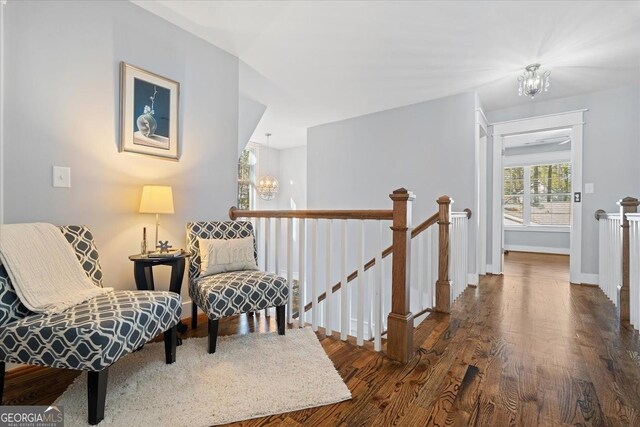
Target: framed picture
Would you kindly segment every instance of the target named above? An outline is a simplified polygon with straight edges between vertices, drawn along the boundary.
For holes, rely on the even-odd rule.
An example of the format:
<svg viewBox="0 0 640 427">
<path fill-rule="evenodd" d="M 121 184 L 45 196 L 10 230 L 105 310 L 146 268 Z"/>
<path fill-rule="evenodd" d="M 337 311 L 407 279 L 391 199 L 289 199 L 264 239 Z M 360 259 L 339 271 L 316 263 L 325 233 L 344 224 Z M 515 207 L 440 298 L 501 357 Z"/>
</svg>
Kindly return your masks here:
<svg viewBox="0 0 640 427">
<path fill-rule="evenodd" d="M 121 89 L 121 117 L 120 130 L 121 136 L 120 151 L 131 152 L 178 160 L 179 152 L 178 127 L 179 89 L 180 83 L 123 62 L 120 69 Z"/>
</svg>

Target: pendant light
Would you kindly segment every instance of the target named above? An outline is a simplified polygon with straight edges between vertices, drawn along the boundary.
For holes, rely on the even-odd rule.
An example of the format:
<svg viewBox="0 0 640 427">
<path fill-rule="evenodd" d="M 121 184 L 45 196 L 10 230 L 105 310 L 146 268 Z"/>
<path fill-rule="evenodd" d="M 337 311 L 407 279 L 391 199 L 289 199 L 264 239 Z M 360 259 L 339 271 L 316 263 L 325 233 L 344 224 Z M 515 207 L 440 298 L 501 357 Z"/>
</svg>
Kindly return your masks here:
<svg viewBox="0 0 640 427">
<path fill-rule="evenodd" d="M 260 198 L 264 200 L 273 200 L 277 194 L 279 190 L 279 182 L 277 178 L 271 175 L 263 175 L 258 181 L 256 188 Z M 267 139 L 267 149 L 269 149 L 269 140 L 272 133 L 266 133 L 265 135 Z"/>
</svg>

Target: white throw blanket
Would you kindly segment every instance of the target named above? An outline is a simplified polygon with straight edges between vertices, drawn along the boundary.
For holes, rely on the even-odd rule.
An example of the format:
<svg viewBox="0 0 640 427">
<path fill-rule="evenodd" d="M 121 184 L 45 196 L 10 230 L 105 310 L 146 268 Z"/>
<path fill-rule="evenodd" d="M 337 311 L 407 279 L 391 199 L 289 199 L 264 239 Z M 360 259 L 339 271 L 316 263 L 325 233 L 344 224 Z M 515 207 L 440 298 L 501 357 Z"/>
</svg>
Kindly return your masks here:
<svg viewBox="0 0 640 427">
<path fill-rule="evenodd" d="M 58 228 L 51 224 L 40 223 L 20 224 L 0 225 L 0 261 L 5 267 L 21 302 L 31 311 L 49 314 L 59 313 L 70 307 L 97 296 L 111 291 L 111 289 L 95 286 L 84 271 L 71 246 Z"/>
</svg>

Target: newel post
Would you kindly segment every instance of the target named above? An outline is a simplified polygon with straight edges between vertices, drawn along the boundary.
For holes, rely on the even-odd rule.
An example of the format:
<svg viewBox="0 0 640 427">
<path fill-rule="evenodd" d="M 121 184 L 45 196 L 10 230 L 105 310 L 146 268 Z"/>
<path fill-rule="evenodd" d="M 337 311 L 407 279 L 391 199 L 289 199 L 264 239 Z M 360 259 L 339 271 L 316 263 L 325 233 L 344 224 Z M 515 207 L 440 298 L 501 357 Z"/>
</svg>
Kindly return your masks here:
<svg viewBox="0 0 640 427">
<path fill-rule="evenodd" d="M 620 316 L 620 320 L 626 322 L 630 322 L 630 296 L 629 292 L 630 282 L 630 249 L 629 222 L 625 214 L 630 213 L 637 213 L 637 208 L 640 203 L 637 198 L 627 197 L 618 202 L 620 209 L 622 233 L 622 282 L 618 290 Z"/>
<path fill-rule="evenodd" d="M 451 303 L 450 298 L 451 294 L 450 290 L 451 286 L 449 279 L 449 236 L 450 214 L 450 207 L 452 200 L 449 196 L 443 195 L 437 201 L 439 208 L 439 216 L 438 220 L 439 228 L 439 243 L 438 266 L 438 279 L 436 283 L 436 311 L 445 313 L 449 313 Z"/>
<path fill-rule="evenodd" d="M 392 285 L 391 311 L 388 316 L 387 349 L 387 357 L 406 364 L 414 355 L 413 340 L 413 315 L 410 311 L 410 280 L 411 238 L 411 206 L 415 196 L 408 190 L 401 188 L 394 191 L 390 196 L 393 202 L 393 223 L 391 228 L 393 236 Z"/>
</svg>

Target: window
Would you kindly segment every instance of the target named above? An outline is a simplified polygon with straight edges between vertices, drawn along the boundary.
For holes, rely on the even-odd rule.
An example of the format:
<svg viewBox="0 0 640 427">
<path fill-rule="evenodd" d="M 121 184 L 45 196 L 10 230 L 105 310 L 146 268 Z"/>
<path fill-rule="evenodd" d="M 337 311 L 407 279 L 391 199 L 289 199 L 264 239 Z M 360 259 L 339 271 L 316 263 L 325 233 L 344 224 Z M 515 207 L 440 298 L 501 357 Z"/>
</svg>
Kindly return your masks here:
<svg viewBox="0 0 640 427">
<path fill-rule="evenodd" d="M 505 226 L 569 226 L 571 214 L 571 163 L 555 163 L 551 164 L 511 167 L 504 168 L 504 178 L 503 209 Z"/>
<path fill-rule="evenodd" d="M 256 159 L 254 151 L 252 148 L 247 148 L 241 153 L 238 163 L 238 209 L 247 210 L 254 208 L 255 198 L 255 189 L 254 185 L 255 177 L 255 169 Z"/>
</svg>

